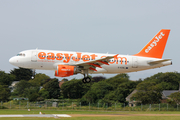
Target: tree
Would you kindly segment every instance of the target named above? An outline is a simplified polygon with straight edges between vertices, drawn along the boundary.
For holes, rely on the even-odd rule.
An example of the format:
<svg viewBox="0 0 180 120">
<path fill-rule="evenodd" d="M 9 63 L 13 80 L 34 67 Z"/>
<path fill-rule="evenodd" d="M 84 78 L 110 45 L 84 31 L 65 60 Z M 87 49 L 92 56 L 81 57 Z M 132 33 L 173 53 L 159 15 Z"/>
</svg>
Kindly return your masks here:
<svg viewBox="0 0 180 120">
<path fill-rule="evenodd" d="M 103 99 L 105 95 L 109 93 L 109 92 L 113 90 L 113 86 L 108 83 L 105 81 L 101 81 L 97 83 L 94 83 L 88 92 L 83 96 L 82 100 L 89 102 L 95 103 L 99 101 L 97 100 Z"/>
<path fill-rule="evenodd" d="M 25 89 L 24 92 L 24 97 L 30 98 L 29 99 L 29 101 L 37 101 L 37 99 L 39 96 L 38 91 L 39 93 L 40 87 L 37 85 L 32 85 L 32 83 L 30 87 Z"/>
<path fill-rule="evenodd" d="M 161 94 L 163 90 L 177 90 L 179 87 L 180 77 L 180 73 L 174 72 L 168 72 L 164 73 L 158 73 L 150 77 L 147 77 L 144 81 L 139 83 L 136 88 L 138 92 L 134 94 L 131 98 L 132 99 L 136 98 L 136 101 L 140 101 L 144 104 L 151 103 L 159 103 L 162 96 L 162 94 Z"/>
<path fill-rule="evenodd" d="M 136 88 L 138 92 L 136 92 L 136 93 L 132 95 L 131 100 L 135 99 L 136 101 L 140 101 L 144 104 L 146 104 L 159 103 L 161 98 L 162 98 L 162 93 L 161 95 L 162 90 L 158 87 L 160 86 L 157 86 L 155 82 L 151 82 L 147 81 L 146 82 L 142 82 L 136 86 L 138 87 Z"/>
<path fill-rule="evenodd" d="M 168 96 L 171 100 L 172 101 L 176 103 L 178 106 L 180 103 L 180 92 L 174 92 L 176 93 L 172 93 L 172 94 Z"/>
<path fill-rule="evenodd" d="M 58 99 L 60 96 L 60 89 L 58 79 L 54 78 L 55 79 L 52 79 L 48 82 L 43 85 L 43 88 L 47 91 L 49 92 L 49 99 L 53 98 L 54 99 Z"/>
<path fill-rule="evenodd" d="M 49 92 L 43 88 L 38 92 L 39 96 L 37 99 L 38 101 L 42 101 L 42 100 L 50 98 L 49 97 Z"/>
<path fill-rule="evenodd" d="M 15 89 L 13 93 L 14 95 L 22 97 L 26 97 L 29 98 L 30 101 L 36 101 L 38 96 L 36 96 L 38 95 L 34 93 L 38 93 L 40 88 L 40 86 L 36 84 L 30 83 L 29 81 L 21 80 L 20 82 L 15 85 Z"/>
<path fill-rule="evenodd" d="M 35 75 L 35 78 L 30 80 L 29 82 L 36 84 L 40 86 L 44 86 L 42 85 L 44 84 L 49 81 L 50 81 L 50 77 L 44 74 L 40 73 L 39 73 Z"/>
<path fill-rule="evenodd" d="M 85 84 L 81 81 L 83 80 L 72 79 L 72 80 L 65 82 L 62 84 L 61 88 L 63 96 L 63 98 L 78 99 L 80 98 L 87 93 L 87 92 L 90 88 L 90 86 L 94 83 L 87 83 Z"/>
<path fill-rule="evenodd" d="M 0 85 L 0 101 L 7 101 L 9 98 L 11 94 L 10 89 L 7 85 Z"/>
<path fill-rule="evenodd" d="M 160 87 L 161 85 L 162 90 L 178 90 L 179 88 L 180 77 L 180 73 L 176 72 L 168 72 L 164 73 L 158 73 L 150 77 L 148 77 L 145 79 L 143 80 L 145 81 L 156 82 L 154 83 L 159 84 Z"/>
<path fill-rule="evenodd" d="M 8 74 L 3 71 L 0 71 L 0 85 L 5 85 L 10 86 L 14 80 L 15 78 L 15 76 L 13 75 Z"/>
<path fill-rule="evenodd" d="M 37 93 L 33 93 L 28 97 L 30 102 L 34 102 L 38 100 L 37 99 L 39 96 L 39 94 Z"/>
<path fill-rule="evenodd" d="M 125 82 L 119 85 L 117 89 L 115 91 L 117 101 L 121 102 L 122 103 L 123 103 L 127 100 L 125 98 L 135 89 L 138 83 L 137 81 L 127 81 L 129 82 Z"/>
<path fill-rule="evenodd" d="M 116 94 L 115 91 L 111 91 L 107 94 L 106 94 L 102 100 L 103 104 L 104 103 L 112 104 L 118 101 L 117 96 L 120 96 Z"/>
<path fill-rule="evenodd" d="M 123 73 L 124 74 L 119 74 L 114 77 L 107 79 L 106 82 L 112 85 L 114 89 L 117 89 L 119 85 L 125 82 L 128 82 L 129 80 L 129 76 L 128 75 Z"/>
<path fill-rule="evenodd" d="M 31 83 L 27 82 L 29 81 L 22 80 L 15 85 L 14 93 L 16 93 L 16 95 L 22 97 L 26 97 L 27 95 L 25 92 L 25 90 L 31 87 Z"/>
<path fill-rule="evenodd" d="M 26 80 L 26 81 L 30 80 L 33 75 L 33 71 L 31 69 L 19 68 L 18 69 L 14 68 L 14 70 L 12 70 L 11 69 L 10 74 L 17 76 L 16 77 L 14 81 Z"/>
</svg>

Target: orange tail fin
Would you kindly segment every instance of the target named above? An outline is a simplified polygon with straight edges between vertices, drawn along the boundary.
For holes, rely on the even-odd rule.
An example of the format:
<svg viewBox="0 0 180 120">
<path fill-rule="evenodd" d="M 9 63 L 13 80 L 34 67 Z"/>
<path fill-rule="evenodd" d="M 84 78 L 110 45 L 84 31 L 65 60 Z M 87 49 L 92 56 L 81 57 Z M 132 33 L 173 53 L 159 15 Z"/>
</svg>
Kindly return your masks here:
<svg viewBox="0 0 180 120">
<path fill-rule="evenodd" d="M 163 29 L 159 31 L 157 35 L 156 33 L 156 36 L 143 48 L 139 53 L 134 55 L 134 56 L 138 56 L 147 57 L 157 58 L 161 59 L 163 55 L 163 54 L 166 44 L 170 31 L 169 29 Z"/>
</svg>

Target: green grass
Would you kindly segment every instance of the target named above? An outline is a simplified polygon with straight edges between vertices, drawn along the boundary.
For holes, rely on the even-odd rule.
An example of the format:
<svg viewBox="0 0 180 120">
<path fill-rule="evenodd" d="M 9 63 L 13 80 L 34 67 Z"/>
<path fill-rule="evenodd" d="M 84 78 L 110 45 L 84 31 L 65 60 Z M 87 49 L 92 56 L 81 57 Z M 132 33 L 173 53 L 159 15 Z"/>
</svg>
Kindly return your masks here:
<svg viewBox="0 0 180 120">
<path fill-rule="evenodd" d="M 62 120 L 179 120 L 179 116 L 167 116 L 169 117 L 165 116 L 167 117 L 161 116 L 130 116 L 126 117 L 79 117 L 63 118 L 59 118 Z M 0 120 L 54 120 L 57 118 L 0 118 Z"/>
<path fill-rule="evenodd" d="M 54 110 L 34 109 L 33 111 L 33 108 L 30 112 L 26 109 L 22 110 L 24 109 L 1 109 L 0 112 L 0 114 L 39 114 L 40 110 L 42 113 L 49 114 L 70 114 L 68 115 L 77 114 L 121 114 L 125 115 L 125 114 L 129 115 L 131 116 L 99 116 L 98 117 L 90 116 L 86 117 L 86 116 L 79 117 L 63 118 L 63 117 L 59 119 L 63 120 L 113 120 L 111 119 L 116 120 L 179 120 L 180 118 L 180 116 L 147 116 L 143 116 L 137 115 L 138 114 L 180 114 L 180 112 L 176 111 L 146 111 L 148 112 L 142 111 L 84 111 L 66 110 Z M 0 118 L 0 120 L 54 120 L 57 118 Z M 131 115 L 136 114 L 135 116 L 132 116 Z"/>
<path fill-rule="evenodd" d="M 48 110 L 42 109 L 31 109 L 31 111 L 29 111 L 26 109 L 1 109 L 0 112 L 0 114 L 39 114 L 39 112 L 41 112 L 47 114 L 180 114 L 180 111 L 92 111 L 86 110 L 88 111 L 74 110 L 54 110 L 54 109 L 52 110 L 48 109 L 50 110 L 46 109 Z"/>
</svg>

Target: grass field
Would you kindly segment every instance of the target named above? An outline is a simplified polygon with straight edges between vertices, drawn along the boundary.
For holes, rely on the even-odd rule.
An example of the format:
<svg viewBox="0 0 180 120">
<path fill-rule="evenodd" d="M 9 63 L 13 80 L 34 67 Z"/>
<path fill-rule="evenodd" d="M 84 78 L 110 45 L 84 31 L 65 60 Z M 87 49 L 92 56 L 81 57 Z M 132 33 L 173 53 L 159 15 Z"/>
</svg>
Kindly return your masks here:
<svg viewBox="0 0 180 120">
<path fill-rule="evenodd" d="M 40 110 L 42 109 L 28 111 L 27 109 L 22 110 L 12 109 L 11 110 L 7 109 L 1 109 L 0 112 L 0 114 L 39 114 L 39 112 L 41 112 L 45 114 L 67 114 L 73 116 L 70 118 L 59 118 L 62 120 L 145 120 L 179 120 L 180 118 L 180 112 L 176 111 L 151 111 L 143 112 L 145 111 L 140 112 L 136 111 L 73 111 L 75 110 L 71 111 L 51 110 Z M 57 118 L 0 118 L 0 120 L 54 120 Z"/>
<path fill-rule="evenodd" d="M 156 117 L 152 116 L 145 117 L 147 116 L 140 116 L 134 117 L 131 116 L 127 117 L 80 117 L 64 118 L 59 118 L 62 120 L 179 120 L 180 118 L 180 117 L 175 116 L 171 117 L 173 116 L 165 117 L 161 117 L 163 116 L 159 117 L 160 116 Z M 54 120 L 57 118 L 0 118 L 0 120 Z"/>
</svg>

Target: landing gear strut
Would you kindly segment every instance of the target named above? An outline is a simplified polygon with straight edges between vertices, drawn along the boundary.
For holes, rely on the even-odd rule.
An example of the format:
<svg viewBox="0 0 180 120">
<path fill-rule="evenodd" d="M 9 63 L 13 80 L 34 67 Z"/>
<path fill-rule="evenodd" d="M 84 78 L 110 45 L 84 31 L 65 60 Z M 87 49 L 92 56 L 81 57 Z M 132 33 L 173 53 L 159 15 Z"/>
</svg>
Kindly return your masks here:
<svg viewBox="0 0 180 120">
<path fill-rule="evenodd" d="M 32 69 L 32 77 L 30 78 L 34 79 L 35 73 L 35 69 Z"/>
<path fill-rule="evenodd" d="M 84 69 L 83 72 L 84 78 L 82 80 L 83 83 L 87 83 L 91 82 L 91 78 L 89 77 L 88 76 L 88 72 L 89 70 L 88 69 Z"/>
</svg>

